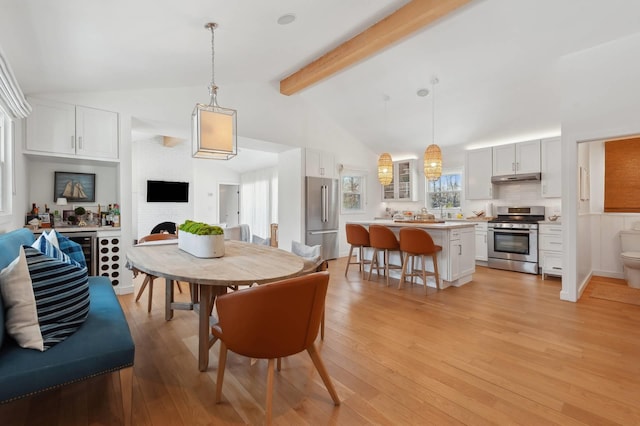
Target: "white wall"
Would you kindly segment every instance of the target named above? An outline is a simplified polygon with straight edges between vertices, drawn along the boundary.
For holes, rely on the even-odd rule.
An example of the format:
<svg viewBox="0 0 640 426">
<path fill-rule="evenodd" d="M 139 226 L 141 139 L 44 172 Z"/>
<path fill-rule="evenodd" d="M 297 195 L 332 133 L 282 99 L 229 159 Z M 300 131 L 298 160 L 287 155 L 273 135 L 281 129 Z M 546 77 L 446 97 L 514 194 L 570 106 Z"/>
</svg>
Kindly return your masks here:
<svg viewBox="0 0 640 426">
<path fill-rule="evenodd" d="M 279 154 L 278 169 L 278 242 L 279 248 L 289 251 L 291 250 L 291 242 L 296 241 L 303 242 L 304 230 L 304 185 L 303 172 L 304 150 L 300 148 L 290 150 Z"/>
<path fill-rule="evenodd" d="M 578 202 L 578 142 L 600 140 L 627 135 L 640 134 L 640 122 L 637 115 L 640 110 L 640 82 L 637 77 L 640 73 L 640 32 L 631 36 L 564 57 L 560 62 L 562 95 L 563 191 L 563 236 L 567 249 L 563 255 L 564 271 L 561 299 L 576 301 L 587 283 L 594 268 L 591 260 L 592 246 L 590 230 L 593 224 L 591 214 L 580 214 Z"/>
</svg>

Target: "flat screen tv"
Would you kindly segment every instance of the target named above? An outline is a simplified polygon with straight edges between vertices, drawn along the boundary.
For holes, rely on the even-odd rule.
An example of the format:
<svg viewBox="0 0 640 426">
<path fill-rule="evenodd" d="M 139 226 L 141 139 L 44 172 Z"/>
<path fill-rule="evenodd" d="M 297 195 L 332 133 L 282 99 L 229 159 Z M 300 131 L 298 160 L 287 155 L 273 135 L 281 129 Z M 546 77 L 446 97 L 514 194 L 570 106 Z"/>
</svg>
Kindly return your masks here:
<svg viewBox="0 0 640 426">
<path fill-rule="evenodd" d="M 147 180 L 147 202 L 171 202 L 188 203 L 189 183 L 187 182 L 173 182 L 167 181 Z"/>
</svg>

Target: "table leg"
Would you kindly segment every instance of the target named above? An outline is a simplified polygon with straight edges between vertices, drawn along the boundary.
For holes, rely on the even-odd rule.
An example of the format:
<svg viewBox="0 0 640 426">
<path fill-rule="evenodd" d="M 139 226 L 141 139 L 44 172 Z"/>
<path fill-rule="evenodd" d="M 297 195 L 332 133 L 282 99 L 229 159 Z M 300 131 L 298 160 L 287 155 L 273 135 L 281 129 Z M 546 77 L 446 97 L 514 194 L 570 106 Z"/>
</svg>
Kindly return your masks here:
<svg viewBox="0 0 640 426">
<path fill-rule="evenodd" d="M 173 280 L 167 278 L 165 279 L 166 289 L 165 312 L 165 320 L 171 320 L 173 317 L 173 313 L 172 304 L 174 300 L 174 293 Z"/>
<path fill-rule="evenodd" d="M 209 350 L 215 341 L 210 332 L 210 318 L 216 296 L 226 293 L 226 287 L 222 286 L 199 285 L 200 289 L 200 303 L 198 315 L 199 315 L 199 345 L 198 352 L 199 358 L 198 363 L 200 371 L 207 371 L 209 364 Z"/>
</svg>

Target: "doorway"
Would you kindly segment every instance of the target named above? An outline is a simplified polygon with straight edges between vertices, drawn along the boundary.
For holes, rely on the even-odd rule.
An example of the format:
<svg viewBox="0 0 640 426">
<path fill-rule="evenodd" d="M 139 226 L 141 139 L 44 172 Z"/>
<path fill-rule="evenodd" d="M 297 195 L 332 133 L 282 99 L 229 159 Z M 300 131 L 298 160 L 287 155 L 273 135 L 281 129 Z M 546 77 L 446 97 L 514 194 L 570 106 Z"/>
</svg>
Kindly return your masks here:
<svg viewBox="0 0 640 426">
<path fill-rule="evenodd" d="M 219 197 L 219 222 L 226 225 L 228 227 L 239 225 L 240 221 L 240 186 L 237 184 L 219 184 L 219 189 L 218 193 Z"/>
</svg>

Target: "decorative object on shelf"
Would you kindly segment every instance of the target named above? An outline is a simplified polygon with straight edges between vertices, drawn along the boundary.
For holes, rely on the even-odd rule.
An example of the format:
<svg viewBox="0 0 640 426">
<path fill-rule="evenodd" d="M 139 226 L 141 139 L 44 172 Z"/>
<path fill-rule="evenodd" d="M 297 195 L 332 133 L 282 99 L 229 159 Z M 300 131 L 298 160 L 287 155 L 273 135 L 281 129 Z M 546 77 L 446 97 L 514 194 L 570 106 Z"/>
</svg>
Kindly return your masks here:
<svg viewBox="0 0 640 426">
<path fill-rule="evenodd" d="M 440 178 L 442 171 L 442 155 L 440 147 L 435 142 L 435 86 L 439 81 L 435 76 L 432 80 L 432 144 L 427 147 L 424 154 L 424 173 L 426 178 L 431 181 L 434 181 Z"/>
<path fill-rule="evenodd" d="M 393 165 L 392 158 L 389 153 L 384 153 L 379 156 L 378 162 L 378 179 L 382 185 L 388 185 L 392 182 L 393 178 Z"/>
<path fill-rule="evenodd" d="M 209 87 L 210 101 L 208 105 L 197 103 L 192 114 L 192 134 L 193 156 L 199 158 L 220 159 L 227 160 L 237 155 L 236 110 L 220 107 L 217 101 L 217 91 L 219 87 L 215 85 L 214 62 L 214 30 L 219 26 L 215 23 L 206 23 L 205 28 L 211 31 L 211 49 L 212 75 Z"/>
<path fill-rule="evenodd" d="M 225 249 L 224 240 L 224 232 L 222 228 L 218 226 L 187 220 L 178 227 L 178 248 L 196 257 L 203 258 L 214 258 L 224 256 Z"/>
<path fill-rule="evenodd" d="M 54 180 L 54 196 L 53 198 L 57 200 L 58 205 L 65 205 L 58 202 L 62 199 L 66 201 L 95 202 L 95 174 L 67 172 L 57 172 L 56 170 Z"/>
</svg>

